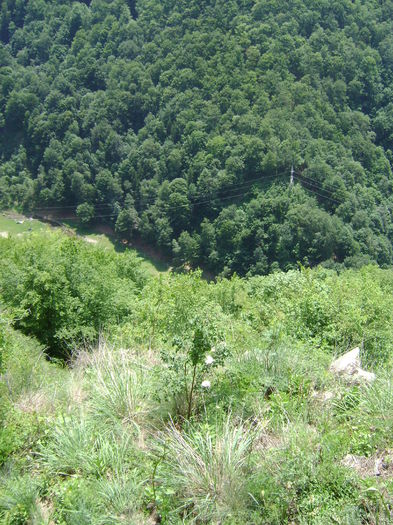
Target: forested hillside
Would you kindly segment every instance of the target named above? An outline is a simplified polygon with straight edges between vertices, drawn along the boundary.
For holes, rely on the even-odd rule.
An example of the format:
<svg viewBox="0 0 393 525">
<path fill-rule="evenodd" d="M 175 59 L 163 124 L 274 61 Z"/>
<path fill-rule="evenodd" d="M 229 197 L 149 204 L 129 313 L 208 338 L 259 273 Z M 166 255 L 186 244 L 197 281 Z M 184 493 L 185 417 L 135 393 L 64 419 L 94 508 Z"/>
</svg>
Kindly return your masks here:
<svg viewBox="0 0 393 525">
<path fill-rule="evenodd" d="M 214 273 L 264 274 L 277 266 L 287 270 L 298 263 L 357 266 L 371 260 L 387 266 L 393 263 L 392 181 L 393 95 L 393 2 L 389 0 L 254 0 L 97 0 L 82 2 L 66 0 L 3 0 L 0 27 L 1 92 L 0 97 L 0 205 L 61 216 L 75 212 L 82 221 L 112 221 L 121 237 L 140 237 L 175 258 L 175 264 L 200 265 Z M 295 169 L 293 186 L 289 184 L 291 165 Z"/>
</svg>

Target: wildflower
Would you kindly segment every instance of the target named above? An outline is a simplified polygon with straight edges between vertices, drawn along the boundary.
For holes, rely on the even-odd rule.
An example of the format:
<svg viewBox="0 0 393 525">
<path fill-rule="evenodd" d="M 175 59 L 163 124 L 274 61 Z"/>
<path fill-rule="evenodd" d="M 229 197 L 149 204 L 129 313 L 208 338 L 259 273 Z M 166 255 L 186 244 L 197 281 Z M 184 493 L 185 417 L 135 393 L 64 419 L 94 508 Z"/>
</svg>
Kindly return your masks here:
<svg viewBox="0 0 393 525">
<path fill-rule="evenodd" d="M 207 355 L 205 360 L 205 364 L 208 365 L 212 364 L 214 362 L 214 358 L 210 355 Z"/>
<path fill-rule="evenodd" d="M 216 350 L 215 346 L 214 345 L 211 349 L 211 352 L 215 352 Z"/>
<path fill-rule="evenodd" d="M 206 388 L 207 389 L 211 387 L 211 384 L 209 380 L 204 380 L 201 384 L 202 388 Z"/>
</svg>

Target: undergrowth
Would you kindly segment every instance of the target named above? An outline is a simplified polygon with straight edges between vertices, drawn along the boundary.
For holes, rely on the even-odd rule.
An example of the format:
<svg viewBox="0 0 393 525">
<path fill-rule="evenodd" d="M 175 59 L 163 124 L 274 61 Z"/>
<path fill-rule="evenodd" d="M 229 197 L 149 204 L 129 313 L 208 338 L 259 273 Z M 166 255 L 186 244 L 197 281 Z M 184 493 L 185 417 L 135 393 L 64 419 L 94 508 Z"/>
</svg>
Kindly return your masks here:
<svg viewBox="0 0 393 525">
<path fill-rule="evenodd" d="M 372 267 L 339 275 L 321 268 L 242 280 L 236 277 L 210 284 L 202 280 L 200 273 L 149 279 L 139 293 L 133 288 L 129 308 L 106 328 L 95 345 L 87 342 L 66 361 L 50 361 L 41 342 L 16 330 L 6 298 L 2 296 L 0 388 L 0 523 L 11 524 L 203 524 L 237 525 L 250 524 L 354 524 L 386 525 L 393 520 L 393 450 L 392 323 L 393 272 Z M 331 360 L 354 345 L 361 345 L 362 366 L 376 373 L 373 384 L 352 385 L 328 372 Z M 373 470 L 359 471 L 344 464 L 348 454 L 372 462 L 383 458 L 383 471 L 377 477 Z"/>
</svg>

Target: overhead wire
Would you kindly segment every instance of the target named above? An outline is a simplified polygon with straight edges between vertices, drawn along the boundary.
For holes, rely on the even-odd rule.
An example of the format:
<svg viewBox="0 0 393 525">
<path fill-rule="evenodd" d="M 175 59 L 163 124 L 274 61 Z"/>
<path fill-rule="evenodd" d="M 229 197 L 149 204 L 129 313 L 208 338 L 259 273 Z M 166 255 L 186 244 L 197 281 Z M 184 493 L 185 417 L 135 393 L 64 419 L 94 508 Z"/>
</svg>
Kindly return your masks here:
<svg viewBox="0 0 393 525">
<path fill-rule="evenodd" d="M 265 180 L 281 177 L 283 175 L 287 175 L 289 171 L 285 171 L 274 174 L 263 176 L 239 183 L 233 185 L 225 190 L 220 190 L 225 192 L 224 196 L 216 195 L 201 200 L 191 201 L 186 203 L 182 203 L 172 206 L 166 203 L 162 203 L 165 210 L 174 210 L 184 208 L 192 208 L 210 203 L 214 201 L 225 201 L 248 195 L 252 192 L 254 184 L 263 182 Z M 298 172 L 293 172 L 295 178 L 300 182 L 305 189 L 312 193 L 337 204 L 345 202 L 336 197 L 332 191 L 322 186 L 320 182 L 304 175 Z M 43 213 L 46 211 L 67 209 L 76 208 L 76 205 L 67 205 L 65 206 L 56 206 L 35 208 L 35 212 Z M 92 219 L 116 217 L 117 211 L 112 211 L 114 212 L 97 214 L 93 215 Z M 113 206 L 113 204 L 100 203 L 102 204 L 94 205 L 95 209 L 100 208 Z M 73 217 L 62 217 L 56 216 L 52 220 L 73 220 Z M 158 200 L 153 198 L 144 202 L 144 204 L 155 204 Z M 194 195 L 201 198 L 205 195 L 201 192 Z M 242 189 L 247 190 L 236 193 L 232 193 Z"/>
<path fill-rule="evenodd" d="M 74 205 L 53 206 L 41 207 L 37 207 L 33 209 L 37 210 L 47 210 L 66 209 L 75 208 L 79 205 L 74 204 Z M 113 204 L 109 203 L 107 204 L 96 204 L 93 206 L 97 207 L 110 206 Z"/>
<path fill-rule="evenodd" d="M 219 200 L 221 201 L 235 198 L 247 195 L 247 194 L 251 193 L 252 189 L 251 188 L 248 192 L 244 193 L 244 192 L 220 198 L 218 197 L 207 199 L 203 201 L 195 202 L 190 202 L 182 204 L 175 206 L 163 206 L 168 210 L 173 210 L 180 209 L 185 207 L 190 208 L 192 207 L 210 203 L 214 200 Z M 115 217 L 117 215 L 115 211 L 110 214 L 100 215 L 96 215 L 92 216 L 92 219 L 101 218 Z M 53 217 L 53 220 L 61 221 L 62 220 L 72 220 L 75 218 L 69 217 L 61 217 L 55 216 L 57 217 Z"/>
<path fill-rule="evenodd" d="M 228 188 L 222 190 L 218 190 L 218 192 L 222 191 L 226 193 L 239 190 L 242 188 L 246 188 L 258 182 L 262 182 L 267 179 L 276 178 L 286 174 L 287 172 L 282 172 L 270 175 L 261 176 L 257 178 L 247 180 L 241 183 L 233 184 Z M 77 208 L 77 205 L 65 205 L 63 206 L 58 206 L 38 207 L 34 208 L 33 212 L 37 211 L 41 213 L 47 211 L 69 209 Z M 217 195 L 208 200 L 214 200 L 218 199 L 221 200 L 232 197 L 230 195 L 225 195 L 221 197 Z M 157 202 L 157 198 L 153 198 L 142 201 L 146 204 L 154 204 Z M 115 205 L 111 203 L 103 204 L 93 205 L 95 208 L 108 207 Z M 206 195 L 201 192 L 194 194 L 193 197 L 202 198 Z M 195 202 L 192 201 L 188 204 L 193 206 L 201 203 Z M 232 196 L 234 197 L 238 196 L 236 195 Z"/>
<path fill-rule="evenodd" d="M 304 188 L 314 194 L 319 196 L 323 198 L 331 201 L 336 203 L 337 204 L 342 204 L 343 202 L 344 201 L 339 201 L 333 198 L 322 194 L 316 191 L 316 190 L 306 186 L 303 186 Z"/>
<path fill-rule="evenodd" d="M 316 187 L 332 195 L 334 194 L 334 190 L 333 192 L 332 189 L 327 188 L 324 186 L 323 186 L 321 182 L 309 177 L 304 175 L 301 173 L 295 172 L 295 175 L 297 175 L 311 184 L 311 183 Z M 337 190 L 340 188 L 336 188 Z"/>
<path fill-rule="evenodd" d="M 333 202 L 337 204 L 341 204 L 345 202 L 344 201 L 331 196 L 320 192 L 322 190 L 321 188 L 313 186 L 312 184 L 306 181 L 301 179 L 299 176 L 295 175 L 295 177 L 298 181 L 302 183 L 302 187 L 306 190 L 319 196 L 323 198 Z"/>
</svg>

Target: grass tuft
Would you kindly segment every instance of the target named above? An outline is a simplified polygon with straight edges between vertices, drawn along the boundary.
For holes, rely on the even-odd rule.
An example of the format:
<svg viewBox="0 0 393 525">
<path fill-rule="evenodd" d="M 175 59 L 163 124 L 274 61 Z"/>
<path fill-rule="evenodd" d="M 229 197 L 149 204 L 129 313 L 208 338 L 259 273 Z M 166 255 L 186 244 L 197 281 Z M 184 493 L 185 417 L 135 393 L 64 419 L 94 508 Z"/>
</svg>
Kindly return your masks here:
<svg viewBox="0 0 393 525">
<path fill-rule="evenodd" d="M 243 424 L 234 425 L 228 417 L 224 422 L 213 427 L 206 425 L 191 426 L 182 432 L 174 424 L 170 424 L 164 437 L 166 453 L 161 478 L 162 486 L 173 489 L 177 503 L 176 512 L 181 514 L 192 522 L 214 523 L 221 519 L 224 524 L 226 518 L 243 513 L 250 499 L 246 490 L 246 481 L 250 466 L 250 453 L 258 431 Z"/>
</svg>

